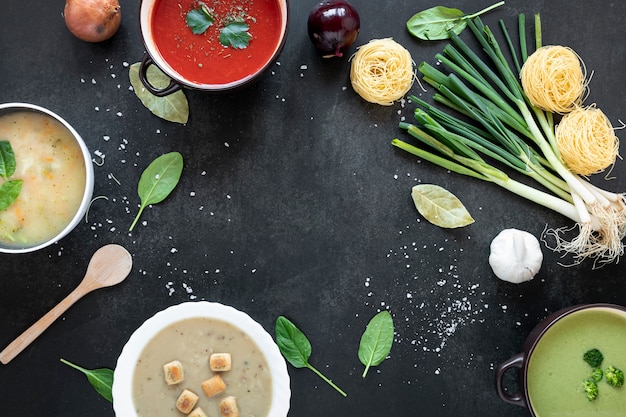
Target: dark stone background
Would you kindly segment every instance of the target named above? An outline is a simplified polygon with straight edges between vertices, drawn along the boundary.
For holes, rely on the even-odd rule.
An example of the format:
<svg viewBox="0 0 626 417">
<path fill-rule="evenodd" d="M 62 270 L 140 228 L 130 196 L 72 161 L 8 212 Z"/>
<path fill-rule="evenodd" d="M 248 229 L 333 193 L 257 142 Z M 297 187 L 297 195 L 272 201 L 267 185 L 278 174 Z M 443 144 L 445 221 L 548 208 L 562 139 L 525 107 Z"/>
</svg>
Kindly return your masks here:
<svg viewBox="0 0 626 417">
<path fill-rule="evenodd" d="M 594 270 L 590 263 L 564 268 L 558 255 L 544 247 L 545 263 L 534 281 L 517 286 L 497 280 L 488 266 L 489 243 L 504 228 L 519 228 L 540 236 L 545 226 L 569 226 L 569 220 L 496 187 L 451 173 L 392 148 L 390 139 L 405 135 L 396 127 L 402 117 L 411 118 L 412 104 L 383 107 L 365 102 L 350 88 L 348 59 L 321 60 L 307 38 L 306 17 L 316 1 L 291 1 L 289 36 L 278 62 L 252 87 L 238 93 L 215 95 L 187 90 L 192 115 L 186 127 L 155 118 L 129 90 L 128 65 L 141 60 L 144 52 L 139 32 L 136 1 L 122 1 L 124 23 L 113 39 L 97 45 L 76 40 L 64 27 L 62 1 L 7 1 L 0 12 L 0 102 L 28 102 L 49 108 L 68 120 L 83 136 L 92 152 L 105 154 L 104 166 L 95 166 L 95 196 L 107 196 L 93 203 L 88 220 L 56 245 L 29 255 L 0 255 L 0 347 L 9 343 L 79 284 L 91 254 L 102 245 L 118 242 L 133 254 L 134 269 L 123 284 L 94 293 L 79 302 L 9 365 L 0 365 L 0 411 L 1 415 L 113 416 L 112 406 L 93 391 L 83 376 L 59 362 L 60 357 L 89 368 L 112 367 L 129 336 L 143 321 L 165 307 L 194 299 L 225 303 L 247 312 L 273 335 L 274 320 L 281 314 L 290 318 L 307 334 L 313 346 L 312 363 L 350 394 L 344 399 L 309 371 L 289 368 L 292 381 L 292 416 L 305 417 L 323 415 L 526 416 L 526 410 L 503 402 L 495 395 L 494 367 L 518 352 L 529 331 L 549 313 L 577 303 L 600 302 L 625 303 L 626 289 L 621 263 Z M 544 44 L 569 45 L 581 55 L 593 76 L 588 103 L 596 102 L 617 126 L 624 117 L 624 47 L 626 2 L 578 2 L 562 1 L 511 1 L 483 19 L 497 31 L 498 18 L 515 30 L 518 13 L 542 13 Z M 392 37 L 410 50 L 416 62 L 432 62 L 445 43 L 413 40 L 404 27 L 407 18 L 435 3 L 409 0 L 352 1 L 361 14 L 362 26 L 357 45 L 375 38 Z M 143 212 L 142 222 L 131 235 L 127 231 L 139 205 L 136 187 L 141 172 L 156 156 L 169 151 L 181 151 L 186 162 L 181 182 L 169 199 Z M 457 194 L 477 221 L 462 229 L 442 230 L 421 219 L 409 197 L 412 185 L 433 182 Z M 356 349 L 367 321 L 382 308 L 392 311 L 397 332 L 390 357 L 363 380 Z M 616 191 L 626 189 L 623 161 L 618 162 L 606 187 Z M 446 4 L 473 13 L 491 2 L 457 1 Z M 417 84 L 411 92 L 422 94 Z"/>
</svg>

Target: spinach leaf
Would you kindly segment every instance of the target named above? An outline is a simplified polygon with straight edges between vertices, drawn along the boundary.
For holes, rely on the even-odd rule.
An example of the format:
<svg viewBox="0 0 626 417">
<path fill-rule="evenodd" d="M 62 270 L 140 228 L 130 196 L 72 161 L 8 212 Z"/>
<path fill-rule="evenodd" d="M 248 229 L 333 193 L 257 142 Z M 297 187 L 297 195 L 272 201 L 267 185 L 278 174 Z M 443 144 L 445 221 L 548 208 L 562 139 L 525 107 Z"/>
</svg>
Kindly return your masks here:
<svg viewBox="0 0 626 417">
<path fill-rule="evenodd" d="M 433 224 L 443 228 L 456 228 L 465 226 L 475 222 L 460 200 L 453 194 L 447 190 L 439 186 L 430 184 L 421 184 L 413 187 L 411 195 L 418 212 L 427 220 Z"/>
<path fill-rule="evenodd" d="M 144 106 L 152 112 L 156 116 L 168 121 L 184 124 L 187 123 L 189 115 L 189 105 L 184 91 L 180 90 L 163 97 L 159 97 L 154 95 L 144 87 L 139 77 L 139 70 L 141 63 L 133 63 L 129 69 L 129 77 L 133 90 Z M 147 69 L 146 75 L 150 83 L 156 88 L 163 89 L 167 87 L 170 83 L 171 79 L 154 65 L 150 65 Z"/>
<path fill-rule="evenodd" d="M 504 4 L 504 0 L 473 14 L 467 15 L 459 9 L 442 6 L 436 6 L 419 12 L 411 17 L 406 24 L 408 31 L 414 36 L 423 40 L 440 40 L 449 39 L 449 32 L 452 31 L 458 35 L 466 28 L 468 20 L 478 16 Z"/>
<path fill-rule="evenodd" d="M 6 210 L 17 198 L 21 190 L 23 184 L 23 180 L 11 180 L 3 183 L 0 187 L 0 211 Z"/>
<path fill-rule="evenodd" d="M 387 311 L 383 310 L 372 318 L 366 327 L 361 339 L 358 351 L 358 356 L 361 362 L 366 367 L 361 377 L 365 378 L 368 371 L 371 366 L 376 366 L 383 362 L 390 352 L 392 346 L 394 335 L 394 326 L 391 314 Z"/>
<path fill-rule="evenodd" d="M 129 231 L 132 231 L 143 211 L 148 205 L 160 203 L 171 193 L 179 182 L 183 167 L 183 159 L 181 154 L 177 152 L 171 152 L 160 156 L 153 161 L 143 172 L 138 183 L 138 194 L 141 200 L 141 203 L 139 211 L 130 227 Z"/>
<path fill-rule="evenodd" d="M 91 370 L 86 369 L 72 363 L 62 358 L 61 362 L 80 371 L 85 374 L 89 382 L 98 393 L 110 402 L 113 402 L 112 394 L 113 376 L 113 370 L 106 368 L 102 368 Z"/>
<path fill-rule="evenodd" d="M 229 23 L 220 31 L 219 41 L 223 46 L 230 46 L 236 49 L 244 49 L 248 46 L 252 36 L 248 33 L 249 27 L 247 23 L 236 21 Z"/>
<path fill-rule="evenodd" d="M 209 27 L 213 25 L 214 19 L 205 5 L 201 5 L 198 9 L 194 9 L 190 11 L 186 14 L 186 21 L 187 25 L 191 30 L 193 34 L 203 34 Z"/>
<path fill-rule="evenodd" d="M 14 153 L 11 145 L 9 141 L 0 141 L 0 176 L 8 179 L 12 174 L 13 176 L 16 166 L 16 162 Z"/>
<path fill-rule="evenodd" d="M 289 320 L 283 316 L 279 316 L 276 321 L 275 328 L 276 338 L 276 342 L 282 355 L 296 368 L 308 368 L 330 385 L 342 395 L 346 398 L 347 394 L 309 363 L 309 359 L 312 351 L 311 345 L 307 337 Z"/>
</svg>

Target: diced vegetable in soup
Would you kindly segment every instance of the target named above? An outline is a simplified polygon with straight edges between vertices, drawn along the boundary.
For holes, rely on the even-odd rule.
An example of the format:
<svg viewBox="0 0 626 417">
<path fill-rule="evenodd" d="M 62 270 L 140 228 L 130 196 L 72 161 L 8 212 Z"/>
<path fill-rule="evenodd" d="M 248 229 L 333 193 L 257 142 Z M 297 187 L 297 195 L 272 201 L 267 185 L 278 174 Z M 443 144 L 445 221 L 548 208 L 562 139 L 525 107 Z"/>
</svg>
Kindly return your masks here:
<svg viewBox="0 0 626 417">
<path fill-rule="evenodd" d="M 133 374 L 133 399 L 138 417 L 152 417 L 181 416 L 175 404 L 185 390 L 193 392 L 199 397 L 194 405 L 195 409 L 200 408 L 209 416 L 220 416 L 220 408 L 223 400 L 235 398 L 237 407 L 242 416 L 268 417 L 272 394 L 272 386 L 269 366 L 265 357 L 253 340 L 241 330 L 222 320 L 203 318 L 192 318 L 179 321 L 170 325 L 156 335 L 146 346 L 141 354 Z M 174 361 L 178 362 L 184 371 L 184 379 L 176 384 L 168 384 L 169 377 L 165 376 L 164 365 L 171 365 Z M 228 354 L 231 367 L 226 371 L 212 371 L 210 366 L 212 354 Z M 219 389 L 212 388 L 219 384 Z"/>
<path fill-rule="evenodd" d="M 30 111 L 17 111 L 0 116 L 0 140 L 9 141 L 15 154 L 16 169 L 11 178 L 23 180 L 22 188 L 18 197 L 6 210 L 0 211 L 0 245 L 13 248 L 31 247 L 49 240 L 63 230 L 71 221 L 79 209 L 84 194 L 86 181 L 86 170 L 82 150 L 69 130 L 60 122 L 48 115 Z"/>
</svg>

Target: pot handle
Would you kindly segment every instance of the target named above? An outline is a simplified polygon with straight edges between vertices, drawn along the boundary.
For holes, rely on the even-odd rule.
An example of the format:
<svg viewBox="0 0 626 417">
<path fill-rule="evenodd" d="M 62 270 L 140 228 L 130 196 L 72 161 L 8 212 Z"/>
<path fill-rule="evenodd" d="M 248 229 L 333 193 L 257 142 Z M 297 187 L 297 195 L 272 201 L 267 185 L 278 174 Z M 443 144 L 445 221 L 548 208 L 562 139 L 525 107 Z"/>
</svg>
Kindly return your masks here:
<svg viewBox="0 0 626 417">
<path fill-rule="evenodd" d="M 519 353 L 496 367 L 495 374 L 496 387 L 498 395 L 503 401 L 520 406 L 525 407 L 527 406 L 525 396 L 520 392 L 510 394 L 506 392 L 503 386 L 503 378 L 505 373 L 512 368 L 522 369 L 524 362 L 524 353 Z"/>
<path fill-rule="evenodd" d="M 153 60 L 149 55 L 150 54 L 145 54 L 140 66 L 139 71 L 139 76 L 140 80 L 146 89 L 155 96 L 162 97 L 169 95 L 181 89 L 181 85 L 175 81 L 171 80 L 168 86 L 162 89 L 154 87 L 148 80 L 147 75 L 148 67 L 152 65 L 156 65 Z"/>
</svg>

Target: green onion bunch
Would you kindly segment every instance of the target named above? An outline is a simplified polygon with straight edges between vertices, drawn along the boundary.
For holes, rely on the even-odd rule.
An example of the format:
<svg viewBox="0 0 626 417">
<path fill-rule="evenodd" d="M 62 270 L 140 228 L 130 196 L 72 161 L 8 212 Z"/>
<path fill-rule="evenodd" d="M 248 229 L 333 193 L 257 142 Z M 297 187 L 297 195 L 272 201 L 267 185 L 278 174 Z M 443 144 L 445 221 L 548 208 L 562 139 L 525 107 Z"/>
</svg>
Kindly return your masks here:
<svg viewBox="0 0 626 417">
<path fill-rule="evenodd" d="M 571 226 L 545 230 L 544 234 L 553 238 L 556 243 L 550 248 L 565 255 L 572 255 L 575 264 L 591 257 L 596 265 L 617 261 L 624 251 L 622 240 L 626 234 L 626 207 L 624 195 L 606 191 L 570 171 L 562 161 L 556 144 L 554 115 L 533 106 L 526 96 L 519 80 L 520 69 L 528 56 L 524 15 L 519 15 L 519 51 L 515 48 L 505 24 L 499 21 L 508 49 L 510 64 L 491 30 L 478 17 L 468 20 L 468 25 L 481 50 L 477 52 L 457 34 L 450 32 L 450 41 L 436 57 L 441 65 L 434 66 L 424 61 L 417 67 L 425 82 L 436 89 L 433 105 L 415 96 L 408 97 L 416 106 L 414 123 L 401 122 L 399 126 L 418 141 L 414 144 L 396 138 L 392 140 L 393 145 L 451 171 L 496 184 L 520 196 L 564 215 L 575 222 L 578 234 L 570 240 Z M 511 178 L 504 170 L 530 177 L 532 185 Z M 536 16 L 535 44 L 538 49 L 541 45 L 540 19 Z"/>
</svg>

